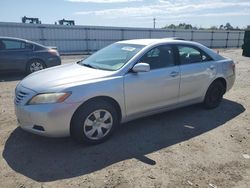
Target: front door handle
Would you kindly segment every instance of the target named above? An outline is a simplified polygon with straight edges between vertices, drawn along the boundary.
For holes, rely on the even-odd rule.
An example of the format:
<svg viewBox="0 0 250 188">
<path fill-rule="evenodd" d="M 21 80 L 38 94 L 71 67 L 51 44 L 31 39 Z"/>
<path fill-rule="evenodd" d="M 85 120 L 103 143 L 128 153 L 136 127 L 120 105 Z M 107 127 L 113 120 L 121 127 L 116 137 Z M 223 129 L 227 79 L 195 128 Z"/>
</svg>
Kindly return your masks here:
<svg viewBox="0 0 250 188">
<path fill-rule="evenodd" d="M 209 69 L 214 70 L 215 68 L 215 66 L 214 65 L 210 65 Z"/>
<path fill-rule="evenodd" d="M 179 72 L 174 71 L 170 73 L 171 78 L 172 77 L 175 77 L 179 75 Z"/>
</svg>

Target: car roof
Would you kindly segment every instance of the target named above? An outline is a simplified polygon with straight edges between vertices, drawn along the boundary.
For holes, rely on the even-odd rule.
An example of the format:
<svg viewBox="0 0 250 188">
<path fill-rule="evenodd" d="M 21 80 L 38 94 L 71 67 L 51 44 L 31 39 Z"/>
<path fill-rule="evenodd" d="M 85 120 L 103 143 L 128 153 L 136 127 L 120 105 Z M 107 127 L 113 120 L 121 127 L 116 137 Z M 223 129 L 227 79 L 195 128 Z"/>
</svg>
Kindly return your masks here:
<svg viewBox="0 0 250 188">
<path fill-rule="evenodd" d="M 168 38 L 152 39 L 137 39 L 129 40 L 119 41 L 118 43 L 134 44 L 141 45 L 145 45 L 145 46 L 153 44 L 161 43 L 166 42 L 170 42 L 177 41 L 182 42 L 186 40 L 176 37 L 170 37 L 172 38 Z M 190 42 L 192 41 L 187 41 Z"/>
<path fill-rule="evenodd" d="M 0 36 L 0 40 L 4 39 L 11 40 L 16 40 L 29 43 L 40 46 L 46 48 L 44 45 L 31 41 L 24 39 L 13 37 L 4 37 Z"/>
<path fill-rule="evenodd" d="M 0 37 L 0 39 L 4 39 L 13 40 L 17 40 L 25 42 L 29 41 L 28 40 L 14 37 Z"/>
<path fill-rule="evenodd" d="M 197 42 L 185 40 L 182 39 L 177 37 L 174 37 L 172 38 L 151 39 L 142 39 L 126 40 L 117 42 L 117 43 L 130 44 L 143 45 L 147 47 L 164 44 L 174 44 L 185 45 L 189 45 L 200 48 L 200 49 L 204 51 L 209 55 L 215 60 L 219 60 L 224 59 L 223 57 L 218 54 L 213 50 Z"/>
</svg>

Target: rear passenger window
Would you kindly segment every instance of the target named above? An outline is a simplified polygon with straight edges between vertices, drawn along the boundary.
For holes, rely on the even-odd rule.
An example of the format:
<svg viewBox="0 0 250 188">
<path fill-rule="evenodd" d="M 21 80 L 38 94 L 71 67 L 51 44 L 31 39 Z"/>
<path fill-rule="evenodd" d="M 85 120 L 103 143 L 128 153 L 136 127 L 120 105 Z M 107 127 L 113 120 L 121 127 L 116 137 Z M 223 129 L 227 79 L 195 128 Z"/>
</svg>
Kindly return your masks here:
<svg viewBox="0 0 250 188">
<path fill-rule="evenodd" d="M 150 69 L 156 69 L 173 66 L 175 65 L 174 60 L 173 52 L 172 47 L 167 45 L 162 45 L 164 46 L 159 46 L 155 48 L 154 48 L 148 52 L 141 58 L 140 62 L 147 63 L 150 65 Z"/>
<path fill-rule="evenodd" d="M 29 43 L 25 43 L 25 49 L 33 49 L 33 45 Z"/>
<path fill-rule="evenodd" d="M 202 53 L 202 61 L 212 61 L 213 59 L 211 57 L 204 53 Z"/>
<path fill-rule="evenodd" d="M 34 49 L 36 51 L 43 50 L 43 47 L 42 47 L 38 45 L 33 45 L 35 46 Z"/>
<path fill-rule="evenodd" d="M 208 61 L 212 61 L 213 59 L 211 57 L 201 50 L 199 50 L 195 48 L 188 46 L 178 46 L 179 55 L 181 64 L 189 64 L 203 62 Z"/>
<path fill-rule="evenodd" d="M 181 64 L 185 64 L 198 63 L 203 61 L 202 58 L 203 58 L 201 52 L 196 49 L 191 47 L 185 46 L 178 46 L 179 55 Z"/>
</svg>

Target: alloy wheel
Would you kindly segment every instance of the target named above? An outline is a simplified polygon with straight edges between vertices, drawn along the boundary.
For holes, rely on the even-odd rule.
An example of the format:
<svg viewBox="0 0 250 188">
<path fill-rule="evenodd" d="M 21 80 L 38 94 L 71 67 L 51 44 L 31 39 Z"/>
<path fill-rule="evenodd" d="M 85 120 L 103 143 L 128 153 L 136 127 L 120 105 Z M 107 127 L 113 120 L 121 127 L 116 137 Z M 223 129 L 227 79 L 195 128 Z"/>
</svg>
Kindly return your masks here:
<svg viewBox="0 0 250 188">
<path fill-rule="evenodd" d="M 88 117 L 87 117 L 84 123 L 84 133 L 86 136 L 88 138 L 92 140 L 97 140 L 101 139 L 107 135 L 110 131 L 112 127 L 113 123 L 113 119 L 111 113 L 106 110 L 102 109 L 92 112 Z"/>
<path fill-rule="evenodd" d="M 30 65 L 30 71 L 31 73 L 34 72 L 44 69 L 44 67 L 42 63 L 38 62 L 32 62 Z"/>
</svg>

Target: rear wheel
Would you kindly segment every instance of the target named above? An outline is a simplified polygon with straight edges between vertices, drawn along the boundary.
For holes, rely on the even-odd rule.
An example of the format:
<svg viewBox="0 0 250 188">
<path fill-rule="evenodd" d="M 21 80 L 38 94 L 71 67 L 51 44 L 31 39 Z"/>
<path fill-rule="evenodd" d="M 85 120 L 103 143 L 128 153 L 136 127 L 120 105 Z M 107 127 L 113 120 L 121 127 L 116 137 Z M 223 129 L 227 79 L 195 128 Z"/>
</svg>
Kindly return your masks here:
<svg viewBox="0 0 250 188">
<path fill-rule="evenodd" d="M 28 63 L 26 71 L 28 74 L 41 70 L 46 68 L 45 64 L 41 61 L 41 60 L 36 59 L 32 60 Z"/>
<path fill-rule="evenodd" d="M 79 142 L 84 143 L 97 144 L 103 142 L 109 138 L 114 131 L 118 123 L 118 115 L 115 109 L 112 105 L 107 102 L 103 100 L 99 100 L 97 101 L 93 101 L 86 104 L 80 107 L 76 112 L 73 117 L 71 124 L 71 136 L 76 140 Z"/>
<path fill-rule="evenodd" d="M 205 108 L 210 109 L 212 109 L 218 107 L 221 102 L 223 98 L 223 96 L 225 92 L 225 88 L 222 82 L 220 81 L 215 81 L 210 85 L 208 89 L 203 103 Z"/>
</svg>

